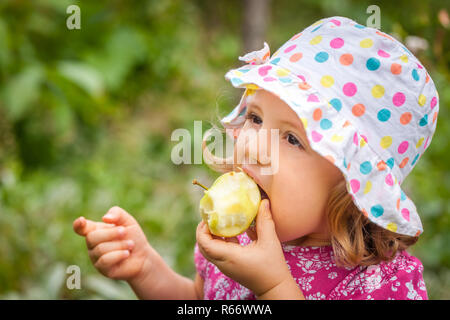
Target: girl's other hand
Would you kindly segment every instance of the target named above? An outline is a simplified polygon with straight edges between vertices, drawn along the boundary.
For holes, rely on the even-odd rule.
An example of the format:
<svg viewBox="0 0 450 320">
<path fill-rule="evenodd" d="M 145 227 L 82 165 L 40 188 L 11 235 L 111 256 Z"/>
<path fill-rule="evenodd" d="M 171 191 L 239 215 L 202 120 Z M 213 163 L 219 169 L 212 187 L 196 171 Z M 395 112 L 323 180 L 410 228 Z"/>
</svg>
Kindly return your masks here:
<svg viewBox="0 0 450 320">
<path fill-rule="evenodd" d="M 102 218 L 103 222 L 96 222 L 80 217 L 73 222 L 73 228 L 76 233 L 85 237 L 89 256 L 95 267 L 105 276 L 114 279 L 130 281 L 140 278 L 144 278 L 149 274 L 152 263 L 152 254 L 156 253 L 148 242 L 144 233 L 135 219 L 128 213 L 119 207 L 115 206 L 110 209 Z"/>
</svg>

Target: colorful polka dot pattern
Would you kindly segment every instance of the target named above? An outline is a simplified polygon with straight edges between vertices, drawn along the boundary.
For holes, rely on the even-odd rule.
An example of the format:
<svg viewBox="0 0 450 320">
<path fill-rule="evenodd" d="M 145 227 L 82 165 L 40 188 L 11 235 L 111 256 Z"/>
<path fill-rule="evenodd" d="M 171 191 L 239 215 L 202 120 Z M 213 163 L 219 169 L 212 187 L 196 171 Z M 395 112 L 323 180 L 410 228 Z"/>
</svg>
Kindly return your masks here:
<svg viewBox="0 0 450 320">
<path fill-rule="evenodd" d="M 270 57 L 268 46 L 264 49 L 250 54 L 259 56 L 257 64 L 245 60 L 248 64 L 228 72 L 225 76 L 235 87 L 246 88 L 240 103 L 222 122 L 227 128 L 242 125 L 246 96 L 256 89 L 265 89 L 277 95 L 297 113 L 303 124 L 312 148 L 334 164 L 342 171 L 347 181 L 347 188 L 358 208 L 374 223 L 396 233 L 417 236 L 424 231 L 414 203 L 405 195 L 400 186 L 429 145 L 435 131 L 439 109 L 439 97 L 433 81 L 425 68 L 405 46 L 392 37 L 376 29 L 363 26 L 346 17 L 332 17 L 318 21 L 292 37 Z"/>
</svg>

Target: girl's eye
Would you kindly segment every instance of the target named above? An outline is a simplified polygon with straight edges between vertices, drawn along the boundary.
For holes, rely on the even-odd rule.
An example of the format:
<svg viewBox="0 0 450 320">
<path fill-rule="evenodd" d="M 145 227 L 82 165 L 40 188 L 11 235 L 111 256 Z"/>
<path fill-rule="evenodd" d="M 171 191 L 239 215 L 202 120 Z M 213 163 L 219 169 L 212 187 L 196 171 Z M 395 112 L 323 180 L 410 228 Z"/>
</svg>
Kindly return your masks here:
<svg viewBox="0 0 450 320">
<path fill-rule="evenodd" d="M 262 124 L 262 119 L 260 117 L 253 113 L 249 113 L 246 115 L 246 119 L 249 119 L 252 123 L 257 124 Z"/>
<path fill-rule="evenodd" d="M 287 136 L 287 140 L 291 145 L 295 146 L 302 147 L 302 146 L 297 138 L 293 135 L 289 133 Z"/>
</svg>

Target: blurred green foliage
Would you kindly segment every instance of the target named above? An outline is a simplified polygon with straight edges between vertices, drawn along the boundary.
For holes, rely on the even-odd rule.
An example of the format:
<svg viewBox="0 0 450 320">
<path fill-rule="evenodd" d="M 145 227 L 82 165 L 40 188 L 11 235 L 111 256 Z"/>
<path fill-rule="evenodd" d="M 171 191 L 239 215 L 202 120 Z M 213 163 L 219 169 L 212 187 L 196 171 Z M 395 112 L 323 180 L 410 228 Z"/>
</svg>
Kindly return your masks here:
<svg viewBox="0 0 450 320">
<path fill-rule="evenodd" d="M 196 224 L 199 220 L 197 206 L 202 192 L 191 185 L 193 177 L 210 184 L 217 175 L 202 165 L 174 165 L 170 160 L 172 130 L 185 127 L 193 133 L 193 120 L 215 121 L 217 110 L 223 116 L 236 104 L 241 93 L 230 86 L 222 77 L 227 70 L 240 64 L 236 58 L 241 54 L 242 3 L 238 1 L 163 0 L 93 1 L 47 0 L 2 0 L 0 4 L 0 298 L 83 299 L 113 299 L 136 298 L 125 282 L 110 280 L 100 275 L 90 263 L 83 239 L 72 232 L 72 220 L 81 215 L 97 221 L 112 205 L 119 205 L 135 216 L 142 226 L 150 242 L 177 272 L 190 277 L 194 276 L 193 251 Z M 381 29 L 389 33 L 394 32 L 403 38 L 411 34 L 427 39 L 430 47 L 417 55 L 434 79 L 440 95 L 440 112 L 435 136 L 430 147 L 404 184 L 407 193 L 415 201 L 422 216 L 425 232 L 411 251 L 421 259 L 425 267 L 425 277 L 430 299 L 450 299 L 450 270 L 449 227 L 450 195 L 449 150 L 450 55 L 449 32 L 438 20 L 438 11 L 445 7 L 443 1 L 358 1 L 310 0 L 298 1 L 279 0 L 272 2 L 267 41 L 275 49 L 296 33 L 320 18 L 336 15 L 347 16 L 365 25 L 368 15 L 365 8 L 375 3 L 381 7 Z M 68 290 L 65 284 L 69 264 L 81 267 L 82 290 Z M 81 30 L 67 30 L 67 6 L 77 4 L 81 9 Z"/>
</svg>

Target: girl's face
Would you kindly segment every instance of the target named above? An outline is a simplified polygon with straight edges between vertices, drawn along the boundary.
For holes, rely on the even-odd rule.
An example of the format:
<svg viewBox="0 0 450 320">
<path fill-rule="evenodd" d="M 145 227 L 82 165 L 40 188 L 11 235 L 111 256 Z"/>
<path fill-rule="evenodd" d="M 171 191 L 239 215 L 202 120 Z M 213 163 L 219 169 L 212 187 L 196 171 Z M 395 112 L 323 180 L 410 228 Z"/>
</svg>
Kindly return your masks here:
<svg viewBox="0 0 450 320">
<path fill-rule="evenodd" d="M 247 104 L 246 121 L 235 146 L 235 154 L 244 154 L 247 161 L 240 166 L 252 177 L 266 193 L 270 201 L 272 215 L 280 241 L 295 244 L 299 243 L 300 237 L 302 245 L 315 245 L 324 243 L 329 239 L 325 212 L 326 204 L 332 187 L 344 178 L 339 169 L 326 159 L 310 148 L 302 122 L 294 111 L 284 102 L 275 95 L 262 89 L 247 97 Z M 271 138 L 271 129 L 278 129 L 278 152 L 274 152 L 271 147 L 274 142 Z M 267 143 L 263 143 L 262 135 L 248 134 L 248 139 L 239 139 L 246 130 L 255 130 L 266 135 Z M 273 174 L 269 175 L 262 173 L 270 167 L 274 160 L 279 162 Z M 267 155 L 271 161 L 264 159 L 259 155 Z M 259 131 L 264 128 L 268 131 Z M 248 160 L 253 157 L 253 162 Z M 251 146 L 257 146 L 252 150 Z"/>
</svg>

